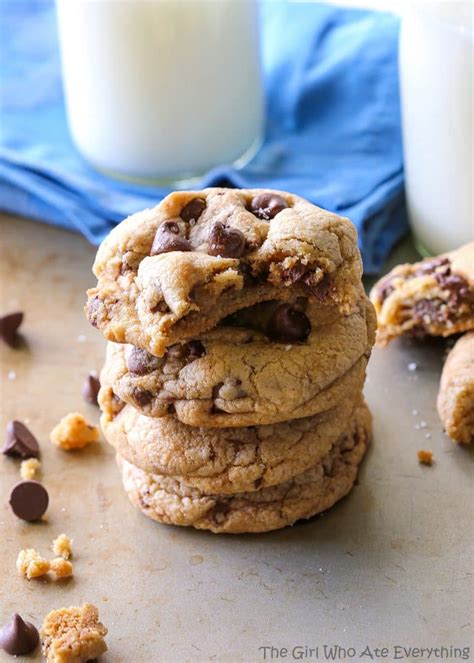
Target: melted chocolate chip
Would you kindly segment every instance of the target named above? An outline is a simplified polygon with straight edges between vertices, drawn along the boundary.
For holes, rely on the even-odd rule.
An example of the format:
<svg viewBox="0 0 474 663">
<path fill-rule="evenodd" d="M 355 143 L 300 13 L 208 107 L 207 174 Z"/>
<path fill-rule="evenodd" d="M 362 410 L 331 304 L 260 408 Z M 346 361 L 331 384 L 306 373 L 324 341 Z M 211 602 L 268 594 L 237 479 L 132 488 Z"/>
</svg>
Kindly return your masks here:
<svg viewBox="0 0 474 663">
<path fill-rule="evenodd" d="M 205 354 L 205 349 L 203 345 L 200 341 L 195 340 L 187 343 L 177 344 L 168 348 L 167 355 L 166 355 L 168 359 L 180 361 L 185 361 L 189 363 L 201 357 Z"/>
<path fill-rule="evenodd" d="M 144 390 L 136 389 L 133 393 L 134 399 L 139 406 L 145 407 L 151 403 L 153 399 L 153 395 L 149 390 Z"/>
<path fill-rule="evenodd" d="M 35 626 L 29 622 L 25 622 L 19 614 L 15 613 L 12 618 L 11 622 L 5 625 L 0 631 L 0 648 L 9 654 L 14 656 L 27 654 L 33 651 L 39 643 L 39 633 Z"/>
<path fill-rule="evenodd" d="M 425 262 L 421 262 L 417 269 L 413 272 L 412 276 L 415 277 L 432 273 L 437 269 L 442 266 L 450 267 L 450 262 L 449 258 L 445 257 L 439 257 Z"/>
<path fill-rule="evenodd" d="M 10 314 L 0 317 L 0 338 L 8 345 L 13 348 L 17 347 L 20 341 L 20 337 L 18 333 L 18 330 L 23 320 L 24 316 L 23 312 L 15 312 Z"/>
<path fill-rule="evenodd" d="M 39 457 L 39 446 L 36 438 L 25 425 L 18 421 L 10 421 L 6 427 L 6 437 L 4 445 L 1 450 L 3 454 L 11 456 L 19 456 L 23 458 Z"/>
<path fill-rule="evenodd" d="M 266 331 L 267 335 L 274 341 L 288 343 L 305 341 L 308 337 L 311 331 L 311 323 L 305 314 L 287 303 L 279 305 L 272 314 L 267 324 Z"/>
<path fill-rule="evenodd" d="M 238 229 L 224 225 L 223 223 L 217 222 L 212 227 L 209 235 L 208 246 L 208 252 L 210 255 L 231 258 L 239 258 L 244 254 L 246 242 L 244 234 Z"/>
<path fill-rule="evenodd" d="M 195 198 L 190 201 L 182 210 L 180 215 L 183 220 L 193 226 L 197 221 L 206 207 L 206 200 L 199 198 Z"/>
<path fill-rule="evenodd" d="M 185 238 L 180 235 L 180 229 L 178 223 L 171 221 L 163 222 L 158 228 L 150 252 L 150 257 L 164 253 L 176 251 L 191 251 L 192 249 L 191 243 Z"/>
<path fill-rule="evenodd" d="M 153 355 L 144 350 L 137 347 L 133 347 L 127 359 L 127 365 L 129 372 L 133 375 L 146 375 L 159 368 L 161 360 Z"/>
<path fill-rule="evenodd" d="M 88 402 L 93 405 L 98 405 L 98 395 L 100 388 L 100 382 L 98 377 L 96 373 L 92 371 L 86 379 L 83 385 L 82 390 L 82 396 L 86 402 Z"/>
<path fill-rule="evenodd" d="M 463 277 L 456 274 L 452 274 L 449 269 L 449 272 L 437 272 L 435 275 L 437 282 L 443 290 L 449 291 L 449 304 L 452 309 L 459 306 L 464 302 L 472 301 L 473 297 L 470 290 L 468 282 Z"/>
<path fill-rule="evenodd" d="M 265 193 L 255 196 L 251 201 L 248 208 L 254 215 L 263 220 L 271 220 L 284 209 L 288 207 L 287 202 L 282 197 L 277 194 L 269 193 Z"/>
<path fill-rule="evenodd" d="M 12 489 L 9 502 L 12 510 L 18 518 L 28 521 L 34 521 L 38 520 L 43 516 L 47 509 L 49 501 L 48 493 L 42 484 L 36 481 L 24 481 L 19 483 Z"/>
</svg>

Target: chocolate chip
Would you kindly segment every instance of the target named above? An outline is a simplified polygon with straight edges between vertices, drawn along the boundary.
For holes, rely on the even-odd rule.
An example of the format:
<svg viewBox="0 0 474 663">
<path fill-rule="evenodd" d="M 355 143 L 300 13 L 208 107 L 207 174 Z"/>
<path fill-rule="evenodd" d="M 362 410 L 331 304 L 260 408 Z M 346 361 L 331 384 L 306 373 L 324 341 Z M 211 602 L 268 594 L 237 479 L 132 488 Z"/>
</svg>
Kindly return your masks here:
<svg viewBox="0 0 474 663">
<path fill-rule="evenodd" d="M 6 437 L 4 445 L 1 450 L 1 453 L 11 456 L 19 456 L 23 458 L 39 457 L 39 446 L 36 438 L 25 425 L 18 421 L 10 421 L 6 427 Z"/>
<path fill-rule="evenodd" d="M 198 340 L 187 343 L 174 345 L 168 348 L 166 356 L 168 359 L 180 361 L 184 360 L 189 363 L 201 357 L 205 354 L 205 349 L 202 343 Z"/>
<path fill-rule="evenodd" d="M 210 255 L 231 258 L 239 258 L 244 254 L 246 241 L 244 234 L 239 229 L 227 226 L 222 223 L 218 222 L 213 225 L 209 234 L 208 245 L 208 252 Z"/>
<path fill-rule="evenodd" d="M 260 477 L 254 481 L 254 488 L 258 490 L 261 486 L 263 482 L 263 479 Z"/>
<path fill-rule="evenodd" d="M 313 286 L 309 281 L 305 283 L 308 289 L 320 302 L 324 301 L 327 297 L 331 289 L 331 280 L 328 274 L 325 274 L 321 280 L 317 284 Z"/>
<path fill-rule="evenodd" d="M 82 389 L 82 396 L 85 401 L 90 403 L 93 405 L 98 405 L 98 395 L 100 388 L 100 382 L 98 377 L 95 372 L 91 372 L 84 382 Z"/>
<path fill-rule="evenodd" d="M 182 210 L 179 216 L 186 222 L 191 224 L 189 225 L 194 225 L 199 218 L 206 207 L 206 200 L 199 198 L 195 198 L 190 201 Z"/>
<path fill-rule="evenodd" d="M 305 314 L 290 305 L 285 303 L 278 306 L 272 314 L 267 324 L 266 333 L 272 340 L 280 342 L 298 342 L 305 341 L 311 332 L 311 323 Z"/>
<path fill-rule="evenodd" d="M 155 313 L 159 312 L 164 314 L 168 312 L 169 308 L 166 302 L 167 301 L 161 300 L 154 306 L 150 309 L 151 313 Z"/>
<path fill-rule="evenodd" d="M 263 193 L 254 197 L 251 201 L 248 208 L 254 215 L 263 220 L 271 220 L 284 209 L 288 207 L 287 202 L 282 197 L 277 194 L 269 193 Z"/>
<path fill-rule="evenodd" d="M 18 346 L 20 339 L 18 332 L 18 330 L 23 320 L 24 316 L 23 312 L 14 312 L 1 317 L 0 318 L 0 338 L 8 345 L 13 348 Z"/>
<path fill-rule="evenodd" d="M 188 362 L 190 362 L 201 357 L 205 354 L 205 347 L 199 340 L 195 340 L 188 343 L 189 352 L 188 357 Z"/>
<path fill-rule="evenodd" d="M 19 614 L 15 613 L 12 618 L 11 622 L 5 625 L 0 631 L 0 648 L 9 654 L 14 656 L 27 654 L 33 651 L 39 643 L 39 633 L 35 626 L 29 622 L 25 622 Z"/>
<path fill-rule="evenodd" d="M 208 517 L 210 521 L 216 525 L 224 523 L 226 517 L 230 510 L 230 507 L 227 502 L 221 501 L 217 501 L 214 507 L 208 511 Z"/>
<path fill-rule="evenodd" d="M 127 359 L 127 366 L 130 373 L 134 375 L 145 375 L 150 373 L 155 370 L 160 366 L 161 360 L 153 355 L 144 350 L 137 347 L 133 347 Z"/>
<path fill-rule="evenodd" d="M 133 394 L 134 399 L 139 406 L 144 407 L 148 406 L 152 402 L 153 398 L 153 394 L 149 391 L 145 390 L 136 389 Z"/>
<path fill-rule="evenodd" d="M 172 221 L 168 221 L 161 224 L 158 228 L 151 248 L 150 255 L 153 256 L 169 252 L 178 251 L 191 251 L 192 249 L 191 243 L 185 238 L 180 235 L 180 229 L 178 224 Z"/>
<path fill-rule="evenodd" d="M 49 501 L 49 497 L 47 492 L 43 485 L 36 481 L 31 480 L 18 483 L 12 490 L 9 502 L 12 509 L 16 516 L 26 521 L 34 521 L 38 520 L 43 516 L 47 509 Z"/>
</svg>

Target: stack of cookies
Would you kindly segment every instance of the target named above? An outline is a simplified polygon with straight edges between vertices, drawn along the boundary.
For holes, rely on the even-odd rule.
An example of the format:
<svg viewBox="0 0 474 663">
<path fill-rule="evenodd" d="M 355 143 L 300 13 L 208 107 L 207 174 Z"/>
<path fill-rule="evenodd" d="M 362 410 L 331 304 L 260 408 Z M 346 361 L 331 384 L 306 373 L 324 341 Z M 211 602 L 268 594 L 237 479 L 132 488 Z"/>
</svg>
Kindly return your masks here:
<svg viewBox="0 0 474 663">
<path fill-rule="evenodd" d="M 375 314 L 361 284 L 361 263 L 355 228 L 348 220 L 323 210 L 292 194 L 265 190 L 213 189 L 194 192 L 179 192 L 169 195 L 156 208 L 135 214 L 116 227 L 100 247 L 93 269 L 99 284 L 88 292 L 87 316 L 109 341 L 99 397 L 104 435 L 115 448 L 124 486 L 131 501 L 146 515 L 161 522 L 227 533 L 258 532 L 280 528 L 325 510 L 350 491 L 370 438 L 371 418 L 362 396 L 365 373 L 375 334 Z"/>
</svg>

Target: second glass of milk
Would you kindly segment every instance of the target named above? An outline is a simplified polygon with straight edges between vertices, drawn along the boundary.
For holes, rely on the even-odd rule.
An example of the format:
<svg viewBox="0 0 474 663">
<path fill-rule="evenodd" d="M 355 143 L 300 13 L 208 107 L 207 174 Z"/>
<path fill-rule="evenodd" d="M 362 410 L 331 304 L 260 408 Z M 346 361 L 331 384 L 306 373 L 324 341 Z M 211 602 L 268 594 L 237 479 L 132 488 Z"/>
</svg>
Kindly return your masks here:
<svg viewBox="0 0 474 663">
<path fill-rule="evenodd" d="M 57 14 L 67 112 L 71 134 L 80 152 L 96 168 L 111 175 L 147 182 L 179 182 L 188 181 L 221 164 L 242 164 L 255 154 L 263 137 L 264 105 L 260 65 L 258 12 L 255 0 L 57 0 Z"/>
<path fill-rule="evenodd" d="M 419 1 L 411 3 L 403 19 L 400 44 L 400 73 L 405 172 L 407 201 L 411 225 L 418 248 L 425 254 L 435 254 L 454 249 L 474 239 L 473 196 L 474 175 L 473 168 L 474 20 L 474 5 L 470 2 Z"/>
</svg>

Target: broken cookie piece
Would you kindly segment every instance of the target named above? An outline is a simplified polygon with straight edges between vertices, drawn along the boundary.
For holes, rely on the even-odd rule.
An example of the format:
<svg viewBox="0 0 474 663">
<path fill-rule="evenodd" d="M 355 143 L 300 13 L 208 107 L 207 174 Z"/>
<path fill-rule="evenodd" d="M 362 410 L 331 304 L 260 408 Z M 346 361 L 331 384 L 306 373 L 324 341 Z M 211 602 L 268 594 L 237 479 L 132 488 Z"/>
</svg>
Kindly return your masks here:
<svg viewBox="0 0 474 663">
<path fill-rule="evenodd" d="M 100 436 L 99 429 L 95 426 L 88 423 L 82 414 L 78 413 L 70 413 L 63 418 L 51 432 L 50 437 L 52 443 L 65 450 L 81 449 L 91 443 L 98 441 Z"/>
<path fill-rule="evenodd" d="M 20 471 L 21 478 L 24 480 L 30 480 L 35 478 L 40 469 L 41 465 L 40 461 L 36 458 L 30 458 L 21 462 Z"/>
<path fill-rule="evenodd" d="M 17 559 L 16 566 L 19 576 L 23 577 L 29 580 L 46 575 L 50 569 L 50 562 L 39 554 L 36 550 L 29 548 L 20 551 Z"/>
<path fill-rule="evenodd" d="M 419 462 L 419 463 L 423 465 L 430 466 L 433 464 L 433 454 L 431 451 L 423 450 L 419 450 L 417 454 Z"/>
<path fill-rule="evenodd" d="M 452 440 L 466 445 L 474 439 L 474 332 L 470 332 L 459 339 L 450 352 L 443 368 L 437 402 L 438 412 L 446 432 Z"/>
<path fill-rule="evenodd" d="M 72 554 L 72 541 L 66 534 L 62 533 L 53 541 L 52 545 L 52 549 L 55 554 L 67 560 L 69 559 Z"/>
<path fill-rule="evenodd" d="M 67 578 L 73 576 L 73 566 L 71 562 L 67 560 L 62 557 L 54 558 L 50 563 L 50 571 L 58 578 Z"/>
<path fill-rule="evenodd" d="M 462 247 L 458 250 L 412 264 L 406 264 L 397 266 L 377 283 L 372 289 L 370 297 L 376 309 L 378 320 L 377 342 L 383 345 L 400 335 L 408 335 L 416 337 L 433 336 L 446 336 L 474 329 L 474 242 Z"/>
<path fill-rule="evenodd" d="M 46 617 L 40 632 L 42 644 L 42 652 L 49 663 L 82 663 L 96 658 L 105 652 L 107 648 L 104 638 L 107 633 L 107 629 L 99 620 L 97 608 L 91 604 L 87 603 L 80 607 L 61 608 L 50 612 Z"/>
</svg>

